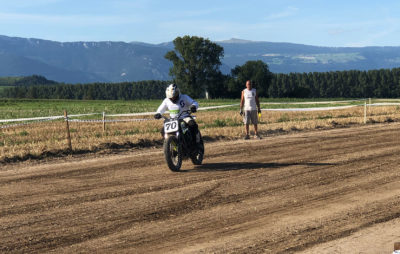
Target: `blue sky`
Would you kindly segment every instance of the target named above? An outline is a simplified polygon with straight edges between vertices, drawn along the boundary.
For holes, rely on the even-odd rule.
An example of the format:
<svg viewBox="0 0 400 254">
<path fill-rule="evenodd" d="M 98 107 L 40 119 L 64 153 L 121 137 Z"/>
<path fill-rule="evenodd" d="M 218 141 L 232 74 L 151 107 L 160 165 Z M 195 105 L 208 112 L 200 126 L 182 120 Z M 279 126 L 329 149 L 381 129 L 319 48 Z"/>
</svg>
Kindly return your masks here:
<svg viewBox="0 0 400 254">
<path fill-rule="evenodd" d="M 178 36 L 193 35 L 204 37 L 214 41 L 218 41 L 236 38 L 256 41 L 287 42 L 321 46 L 400 46 L 400 0 L 365 1 L 357 0 L 263 0 L 204 0 L 200 1 L 180 0 L 42 0 L 0 0 L 0 35 L 45 39 L 64 42 L 73 41 L 138 41 L 150 43 L 158 43 L 171 41 Z"/>
</svg>

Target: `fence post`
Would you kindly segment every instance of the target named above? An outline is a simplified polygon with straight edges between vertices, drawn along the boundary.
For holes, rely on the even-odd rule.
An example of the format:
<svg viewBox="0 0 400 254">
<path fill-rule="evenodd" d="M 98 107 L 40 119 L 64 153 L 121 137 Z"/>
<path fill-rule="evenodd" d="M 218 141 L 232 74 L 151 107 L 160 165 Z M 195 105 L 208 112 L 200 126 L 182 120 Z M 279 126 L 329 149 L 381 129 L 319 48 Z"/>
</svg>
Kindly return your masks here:
<svg viewBox="0 0 400 254">
<path fill-rule="evenodd" d="M 368 113 L 371 113 L 371 110 L 372 100 L 373 99 L 369 98 L 368 111 Z"/>
<path fill-rule="evenodd" d="M 364 124 L 366 124 L 367 120 L 366 121 L 367 117 L 367 102 L 365 99 L 364 108 Z"/>
<path fill-rule="evenodd" d="M 72 148 L 71 139 L 69 125 L 67 112 L 68 111 L 64 110 L 64 116 L 66 124 L 67 140 L 68 147 L 69 151 L 72 151 Z"/>
<path fill-rule="evenodd" d="M 102 117 L 103 123 L 103 134 L 105 132 L 106 128 L 105 116 L 105 112 L 103 112 L 103 119 Z"/>
<path fill-rule="evenodd" d="M 394 245 L 394 251 L 399 250 L 400 250 L 400 242 L 395 242 Z"/>
</svg>

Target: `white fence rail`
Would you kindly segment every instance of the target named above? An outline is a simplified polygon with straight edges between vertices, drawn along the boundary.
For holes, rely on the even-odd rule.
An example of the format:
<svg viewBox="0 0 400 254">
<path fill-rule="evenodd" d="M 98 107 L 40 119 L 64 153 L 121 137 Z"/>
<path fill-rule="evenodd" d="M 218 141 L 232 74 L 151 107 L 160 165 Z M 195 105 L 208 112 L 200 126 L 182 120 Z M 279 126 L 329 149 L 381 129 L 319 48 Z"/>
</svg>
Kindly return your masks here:
<svg viewBox="0 0 400 254">
<path fill-rule="evenodd" d="M 297 108 L 280 108 L 262 109 L 262 111 L 289 111 L 293 112 L 300 111 L 317 111 L 338 110 L 351 108 L 361 106 L 367 107 L 368 106 L 400 106 L 400 103 L 391 102 L 387 103 L 384 102 L 380 103 L 367 104 L 365 99 L 360 100 L 334 101 L 305 102 L 289 102 L 285 103 L 271 102 L 265 102 L 260 104 L 267 105 L 275 105 L 284 104 L 288 105 L 293 104 L 299 105 L 316 104 L 328 104 L 347 103 L 360 101 L 364 101 L 364 104 L 352 105 L 328 107 L 319 107 Z M 157 112 L 142 112 L 140 113 L 132 113 L 114 114 L 96 113 L 78 114 L 68 115 L 68 121 L 75 122 L 101 122 L 105 123 L 118 122 L 129 122 L 146 121 L 153 120 L 150 118 L 118 119 L 105 119 L 105 116 L 110 117 L 124 117 L 147 116 L 152 116 Z M 58 116 L 32 117 L 32 118 L 3 119 L 0 119 L 0 123 L 10 123 L 12 124 L 0 125 L 0 129 L 8 128 L 32 124 L 38 122 L 57 120 L 65 118 L 62 114 Z M 241 104 L 237 103 L 237 104 L 222 105 L 216 106 L 202 107 L 197 110 L 206 110 L 224 108 L 239 106 Z M 92 116 L 95 115 L 102 115 L 104 119 L 75 119 L 84 116 Z"/>
</svg>

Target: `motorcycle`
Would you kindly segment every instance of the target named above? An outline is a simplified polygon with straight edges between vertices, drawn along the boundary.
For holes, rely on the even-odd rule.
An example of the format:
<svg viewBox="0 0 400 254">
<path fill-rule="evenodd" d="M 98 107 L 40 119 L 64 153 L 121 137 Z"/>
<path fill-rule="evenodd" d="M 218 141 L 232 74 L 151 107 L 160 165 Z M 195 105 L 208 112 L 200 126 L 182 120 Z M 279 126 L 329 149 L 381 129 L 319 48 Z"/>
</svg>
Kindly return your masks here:
<svg viewBox="0 0 400 254">
<path fill-rule="evenodd" d="M 163 116 L 164 120 L 164 142 L 163 146 L 164 154 L 167 164 L 170 170 L 176 172 L 180 171 L 182 160 L 190 158 L 194 165 L 201 165 L 203 160 L 204 152 L 204 145 L 202 137 L 200 132 L 198 129 L 198 133 L 191 133 L 191 132 L 187 123 L 181 119 L 179 119 L 181 115 L 187 113 L 191 114 L 190 110 L 182 112 L 176 116 L 170 118 Z M 192 135 L 196 135 L 196 143 L 194 140 Z M 195 119 L 195 115 L 191 117 Z"/>
</svg>

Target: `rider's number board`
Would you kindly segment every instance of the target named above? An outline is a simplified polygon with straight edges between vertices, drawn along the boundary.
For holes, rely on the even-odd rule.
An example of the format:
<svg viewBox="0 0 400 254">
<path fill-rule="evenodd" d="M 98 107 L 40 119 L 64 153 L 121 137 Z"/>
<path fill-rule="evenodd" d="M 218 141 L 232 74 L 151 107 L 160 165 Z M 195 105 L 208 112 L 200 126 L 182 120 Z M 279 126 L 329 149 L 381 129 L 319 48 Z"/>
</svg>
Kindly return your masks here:
<svg viewBox="0 0 400 254">
<path fill-rule="evenodd" d="M 178 121 L 176 120 L 168 122 L 167 121 L 164 125 L 164 129 L 165 133 L 177 132 L 179 127 L 178 125 Z"/>
</svg>

